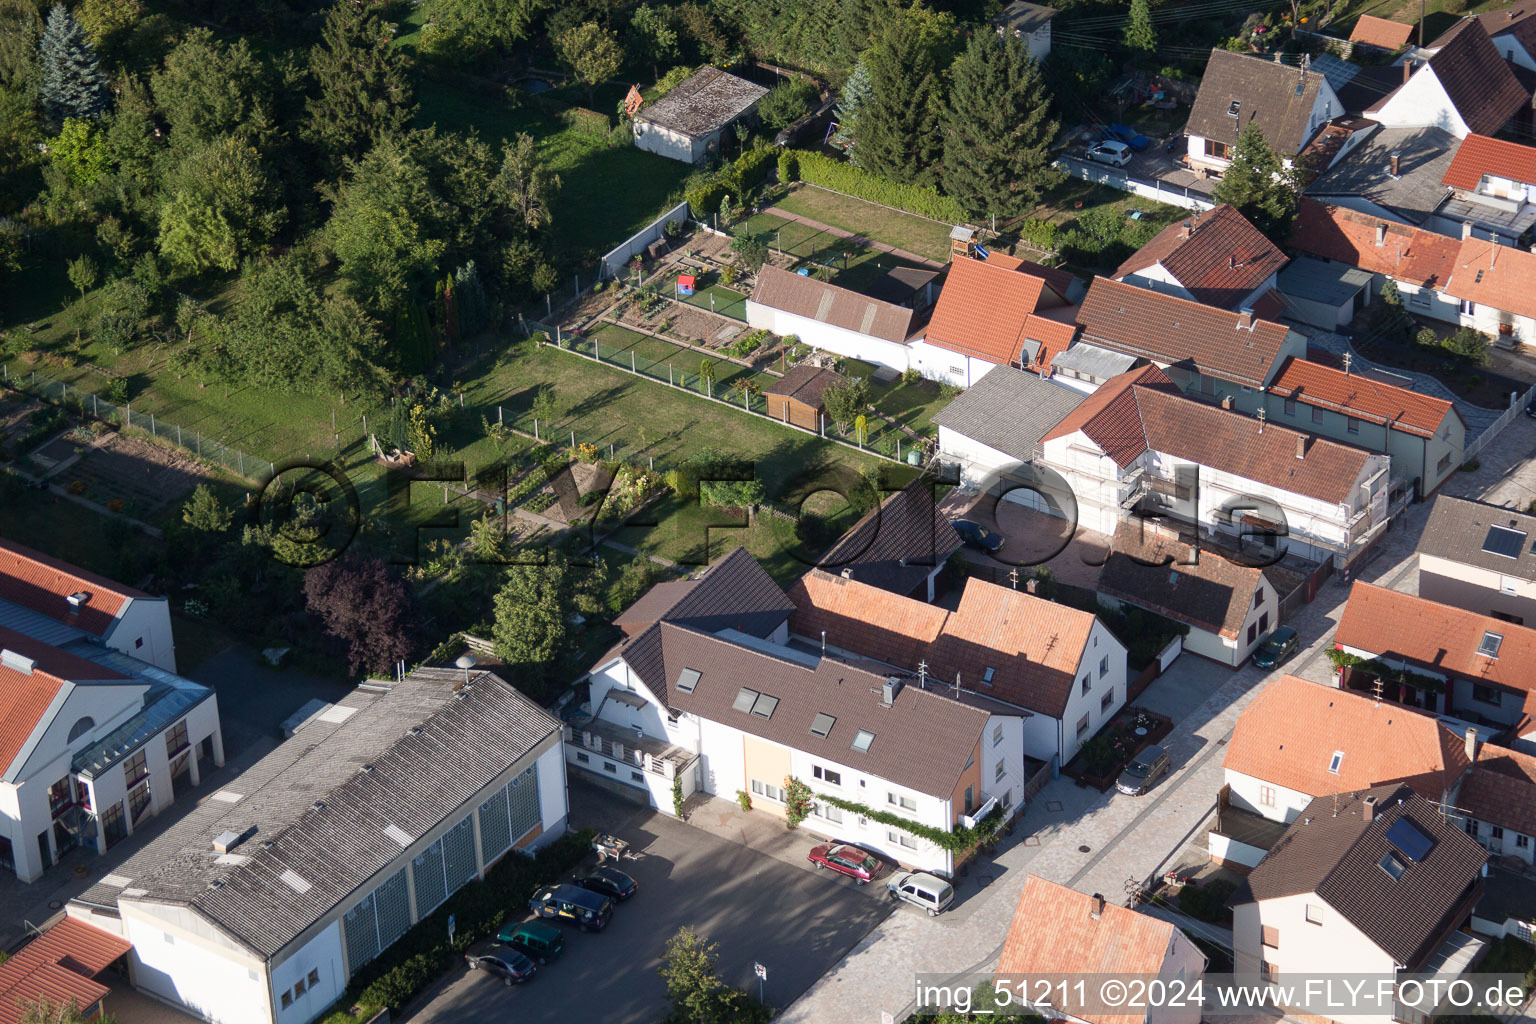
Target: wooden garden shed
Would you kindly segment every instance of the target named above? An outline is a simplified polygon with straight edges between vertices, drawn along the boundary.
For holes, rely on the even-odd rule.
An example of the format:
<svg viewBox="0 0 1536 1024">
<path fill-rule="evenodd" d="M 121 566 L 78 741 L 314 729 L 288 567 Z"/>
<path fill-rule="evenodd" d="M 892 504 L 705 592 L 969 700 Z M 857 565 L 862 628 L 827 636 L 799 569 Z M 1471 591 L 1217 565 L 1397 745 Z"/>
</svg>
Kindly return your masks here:
<svg viewBox="0 0 1536 1024">
<path fill-rule="evenodd" d="M 807 362 L 794 367 L 764 392 L 768 414 L 775 419 L 810 430 L 819 431 L 822 415 L 825 411 L 823 397 L 827 389 L 847 382 L 841 375 L 829 369 L 819 368 Z"/>
</svg>

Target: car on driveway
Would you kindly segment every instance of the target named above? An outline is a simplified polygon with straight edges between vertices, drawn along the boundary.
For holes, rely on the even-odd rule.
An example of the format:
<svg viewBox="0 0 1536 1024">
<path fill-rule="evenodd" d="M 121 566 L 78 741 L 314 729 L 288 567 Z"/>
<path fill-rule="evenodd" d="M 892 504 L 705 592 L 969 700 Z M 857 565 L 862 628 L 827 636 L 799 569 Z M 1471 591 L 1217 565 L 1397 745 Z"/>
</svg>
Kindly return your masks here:
<svg viewBox="0 0 1536 1024">
<path fill-rule="evenodd" d="M 552 926 L 535 921 L 506 924 L 497 935 L 497 941 L 504 944 L 541 964 L 545 964 L 559 955 L 564 949 L 564 938 L 560 930 Z"/>
<path fill-rule="evenodd" d="M 470 970 L 481 970 L 503 979 L 505 986 L 525 982 L 533 976 L 537 969 L 532 960 L 523 954 L 505 946 L 494 946 L 482 955 L 465 954 L 465 960 Z"/>
<path fill-rule="evenodd" d="M 575 923 L 584 931 L 600 931 L 611 917 L 612 901 L 608 898 L 575 885 L 561 884 L 540 887 L 529 902 L 529 910 L 541 918 L 563 920 Z"/>
<path fill-rule="evenodd" d="M 1003 547 L 1004 538 L 998 534 L 971 520 L 957 519 L 950 523 L 965 544 L 993 555 Z"/>
<path fill-rule="evenodd" d="M 903 872 L 894 876 L 887 884 L 887 890 L 891 899 L 905 901 L 924 909 L 930 917 L 935 916 L 954 901 L 954 890 L 950 884 L 934 875 L 918 872 Z"/>
<path fill-rule="evenodd" d="M 1095 144 L 1088 149 L 1087 154 L 1088 159 L 1113 166 L 1124 167 L 1131 161 L 1131 150 L 1129 146 L 1121 142 L 1110 140 L 1105 140 Z"/>
<path fill-rule="evenodd" d="M 1132 149 L 1139 152 L 1148 148 L 1151 144 L 1151 140 L 1138 132 L 1132 127 L 1117 123 L 1109 125 L 1108 132 L 1115 140 L 1124 142 Z"/>
<path fill-rule="evenodd" d="M 638 886 L 634 879 L 624 872 L 609 866 L 599 866 L 587 875 L 573 880 L 576 885 L 619 902 L 629 899 L 636 893 Z"/>
<path fill-rule="evenodd" d="M 1295 653 L 1300 645 L 1297 631 L 1290 627 L 1280 627 L 1268 635 L 1261 643 L 1253 655 L 1253 661 L 1256 666 L 1263 669 L 1274 669 Z"/>
<path fill-rule="evenodd" d="M 1159 778 L 1168 773 L 1171 767 L 1171 759 L 1164 748 L 1155 745 L 1144 748 L 1123 770 L 1116 781 L 1116 789 L 1122 793 L 1134 796 L 1142 795 L 1149 791 Z"/>
<path fill-rule="evenodd" d="M 851 877 L 860 885 L 865 884 L 881 874 L 886 867 L 885 863 L 874 855 L 857 847 L 845 844 L 822 844 L 812 848 L 807 859 L 819 869 L 829 869 Z"/>
</svg>

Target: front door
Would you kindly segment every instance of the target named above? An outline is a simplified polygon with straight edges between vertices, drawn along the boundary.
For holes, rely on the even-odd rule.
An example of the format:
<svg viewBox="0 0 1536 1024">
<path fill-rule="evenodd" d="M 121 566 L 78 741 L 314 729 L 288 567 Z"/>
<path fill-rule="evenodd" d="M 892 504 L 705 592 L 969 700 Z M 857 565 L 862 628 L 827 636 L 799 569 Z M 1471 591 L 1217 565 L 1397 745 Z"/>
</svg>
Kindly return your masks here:
<svg viewBox="0 0 1536 1024">
<path fill-rule="evenodd" d="M 40 857 L 40 865 L 45 868 L 52 864 L 52 857 L 47 832 L 45 831 L 37 834 L 37 840 Z"/>
</svg>

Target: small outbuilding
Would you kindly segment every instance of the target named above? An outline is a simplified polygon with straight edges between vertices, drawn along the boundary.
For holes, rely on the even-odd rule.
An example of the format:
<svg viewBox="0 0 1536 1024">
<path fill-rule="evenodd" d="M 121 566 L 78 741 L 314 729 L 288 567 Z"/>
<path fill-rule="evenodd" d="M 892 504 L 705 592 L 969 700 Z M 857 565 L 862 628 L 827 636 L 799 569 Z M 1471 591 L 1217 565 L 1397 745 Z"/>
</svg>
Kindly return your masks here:
<svg viewBox="0 0 1536 1024">
<path fill-rule="evenodd" d="M 809 430 L 819 431 L 824 410 L 824 394 L 830 388 L 846 383 L 846 379 L 833 370 L 821 368 L 808 363 L 800 363 L 764 391 L 768 415 L 780 421 Z"/>
<path fill-rule="evenodd" d="M 634 116 L 633 129 L 636 147 L 662 156 L 693 164 L 700 164 L 719 151 L 720 137 L 724 130 L 738 121 L 752 116 L 767 89 L 707 65 L 654 103 L 641 108 Z"/>
</svg>

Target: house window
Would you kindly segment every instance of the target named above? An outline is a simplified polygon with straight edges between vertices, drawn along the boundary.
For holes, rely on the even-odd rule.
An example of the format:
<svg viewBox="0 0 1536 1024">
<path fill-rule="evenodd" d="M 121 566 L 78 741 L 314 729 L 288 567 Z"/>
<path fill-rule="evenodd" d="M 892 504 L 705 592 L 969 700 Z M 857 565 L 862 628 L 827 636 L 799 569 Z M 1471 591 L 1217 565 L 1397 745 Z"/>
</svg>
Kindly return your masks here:
<svg viewBox="0 0 1536 1024">
<path fill-rule="evenodd" d="M 820 805 L 816 805 L 815 812 L 817 816 L 821 817 L 827 821 L 835 824 L 844 822 L 843 813 L 841 809 L 830 805 L 824 806 Z"/>
<path fill-rule="evenodd" d="M 1089 716 L 1085 714 L 1078 722 L 1076 726 L 1076 736 L 1080 739 L 1086 734 L 1089 728 Z"/>
<path fill-rule="evenodd" d="M 1475 309 L 1475 304 L 1470 300 L 1462 299 L 1459 304 L 1459 311 L 1462 316 L 1470 316 L 1474 315 Z"/>
<path fill-rule="evenodd" d="M 1268 633 L 1269 624 L 1269 613 L 1265 611 L 1261 616 L 1258 623 L 1258 627 L 1260 632 Z"/>
<path fill-rule="evenodd" d="M 1246 639 L 1247 644 L 1251 645 L 1256 641 L 1257 635 L 1257 623 L 1250 623 L 1247 630 Z"/>
<path fill-rule="evenodd" d="M 1006 762 L 1000 759 L 997 763 L 994 774 L 994 781 L 997 782 L 1001 781 L 1006 772 Z"/>
<path fill-rule="evenodd" d="M 1266 981 L 1273 981 L 1279 978 L 1279 971 L 1275 965 L 1267 961 L 1261 961 L 1260 967 L 1262 979 Z"/>
<path fill-rule="evenodd" d="M 1255 591 L 1253 603 L 1253 607 L 1256 609 L 1262 606 L 1265 600 L 1262 586 Z"/>
<path fill-rule="evenodd" d="M 1261 806 L 1274 807 L 1276 804 L 1276 792 L 1273 786 L 1260 786 L 1259 791 L 1259 802 Z"/>
<path fill-rule="evenodd" d="M 888 840 L 901 846 L 906 848 L 913 849 L 917 848 L 916 840 L 912 837 L 904 833 L 893 830 L 888 830 Z"/>
<path fill-rule="evenodd" d="M 1081 692 L 1084 696 L 1089 693 L 1091 686 L 1091 672 L 1084 675 L 1081 680 Z"/>
<path fill-rule="evenodd" d="M 974 786 L 972 785 L 965 788 L 963 801 L 964 813 L 968 814 L 975 808 Z"/>
<path fill-rule="evenodd" d="M 300 979 L 295 985 L 293 990 L 294 992 L 295 998 L 302 997 L 308 989 L 304 979 Z"/>
<path fill-rule="evenodd" d="M 281 993 L 280 1001 L 282 1009 L 290 1008 L 292 1004 L 292 993 L 286 990 Z"/>
<path fill-rule="evenodd" d="M 783 802 L 783 793 L 779 787 L 754 779 L 750 781 L 752 793 L 774 802 Z"/>
<path fill-rule="evenodd" d="M 1230 149 L 1228 144 L 1210 139 L 1205 139 L 1205 151 L 1207 156 L 1222 159 L 1230 159 Z"/>
<path fill-rule="evenodd" d="M 1409 300 L 1411 304 L 1424 307 L 1430 307 L 1430 295 L 1428 290 L 1421 289 L 1413 291 L 1409 295 Z"/>
<path fill-rule="evenodd" d="M 1445 472 L 1450 467 L 1451 459 L 1449 453 L 1441 456 L 1437 463 L 1437 472 Z"/>
<path fill-rule="evenodd" d="M 1358 434 L 1360 430 L 1360 421 L 1354 417 L 1347 417 L 1347 425 L 1346 423 L 1347 432 L 1351 434 Z"/>
<path fill-rule="evenodd" d="M 150 785 L 147 779 L 129 791 L 129 807 L 131 819 L 136 822 L 144 808 L 148 806 L 151 801 Z"/>
<path fill-rule="evenodd" d="M 817 765 L 813 767 L 813 777 L 830 785 L 835 786 L 840 786 L 841 782 L 840 777 L 840 773 Z"/>
<path fill-rule="evenodd" d="M 185 720 L 175 724 L 166 736 L 167 753 L 169 757 L 173 757 L 189 745 L 187 726 Z"/>
<path fill-rule="evenodd" d="M 604 760 L 603 767 L 606 772 L 613 774 L 617 774 L 617 767 L 613 762 L 605 761 Z"/>
<path fill-rule="evenodd" d="M 1323 412 L 1321 408 L 1316 406 L 1311 406 L 1311 418 L 1313 423 L 1321 423 L 1323 420 Z"/>
<path fill-rule="evenodd" d="M 1480 684 L 1473 684 L 1473 701 L 1484 703 L 1495 707 L 1500 706 L 1502 699 L 1502 693 L 1498 688 Z"/>
<path fill-rule="evenodd" d="M 51 812 L 54 817 L 58 816 L 74 804 L 72 797 L 73 791 L 70 779 L 67 775 L 49 787 L 48 792 L 49 803 Z"/>
<path fill-rule="evenodd" d="M 1002 723 L 998 722 L 994 726 L 992 741 L 993 746 L 1000 744 L 1003 738 L 1004 732 Z"/>
<path fill-rule="evenodd" d="M 1296 409 L 1297 403 L 1295 399 L 1289 397 L 1284 399 L 1283 407 L 1284 413 L 1287 417 L 1294 417 L 1296 414 Z"/>
<path fill-rule="evenodd" d="M 1279 932 L 1278 928 L 1271 926 L 1261 926 L 1261 942 L 1264 947 L 1279 949 Z"/>
<path fill-rule="evenodd" d="M 630 773 L 632 782 L 641 783 L 645 781 L 642 773 L 632 770 Z"/>
<path fill-rule="evenodd" d="M 311 969 L 308 974 L 308 983 L 311 989 L 312 988 L 319 984 L 320 976 L 317 969 Z"/>
<path fill-rule="evenodd" d="M 1113 688 L 1105 694 L 1101 700 L 1101 713 L 1107 713 L 1114 703 L 1115 694 Z"/>
<path fill-rule="evenodd" d="M 581 752 L 577 752 L 575 755 L 576 761 L 580 763 L 590 763 L 590 758 L 588 754 Z"/>
<path fill-rule="evenodd" d="M 1107 673 L 1109 669 L 1108 659 L 1107 655 L 1102 657 L 1099 667 L 1099 678 L 1103 678 Z"/>
<path fill-rule="evenodd" d="M 1530 837 L 1524 834 L 1517 834 L 1515 838 L 1515 844 L 1517 849 L 1525 849 L 1529 847 L 1530 843 Z"/>
<path fill-rule="evenodd" d="M 1468 819 L 1466 825 L 1466 831 L 1468 835 L 1475 839 L 1479 838 L 1480 824 L 1476 819 Z"/>
<path fill-rule="evenodd" d="M 146 751 L 139 750 L 124 762 L 124 771 L 125 787 L 130 788 L 148 776 Z"/>
<path fill-rule="evenodd" d="M 1504 837 L 1504 829 L 1499 826 L 1492 826 L 1491 831 L 1491 839 L 1496 840 L 1502 840 Z"/>
<path fill-rule="evenodd" d="M 917 805 L 915 799 L 907 796 L 897 794 L 893 792 L 888 792 L 888 804 L 895 806 L 904 811 L 913 812 L 917 811 Z"/>
<path fill-rule="evenodd" d="M 1305 909 L 1305 918 L 1308 923 L 1319 925 L 1323 924 L 1323 907 L 1308 903 Z"/>
</svg>

